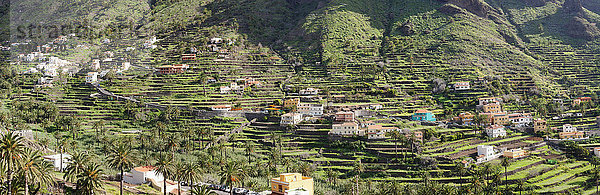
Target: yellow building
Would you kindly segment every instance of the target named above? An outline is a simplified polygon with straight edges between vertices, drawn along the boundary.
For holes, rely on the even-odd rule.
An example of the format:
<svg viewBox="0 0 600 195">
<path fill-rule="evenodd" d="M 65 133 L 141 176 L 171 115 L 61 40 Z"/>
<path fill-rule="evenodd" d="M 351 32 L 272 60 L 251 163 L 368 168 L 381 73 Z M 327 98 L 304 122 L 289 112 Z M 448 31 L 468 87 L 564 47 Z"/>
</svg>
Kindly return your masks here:
<svg viewBox="0 0 600 195">
<path fill-rule="evenodd" d="M 291 190 L 299 188 L 302 188 L 308 191 L 310 195 L 314 195 L 314 183 L 313 178 L 303 176 L 299 173 L 283 173 L 285 174 L 280 174 L 280 176 L 276 178 L 271 178 L 271 186 L 272 194 L 281 195 L 285 194 L 287 190 Z"/>
<path fill-rule="evenodd" d="M 493 103 L 489 104 L 483 105 L 483 111 L 486 113 L 498 113 L 502 112 L 502 109 L 500 105 L 496 103 Z"/>
<path fill-rule="evenodd" d="M 516 149 L 508 150 L 504 151 L 503 156 L 509 158 L 519 158 L 527 156 L 527 154 L 525 150 L 518 148 L 520 149 Z"/>
<path fill-rule="evenodd" d="M 297 108 L 300 102 L 300 99 L 298 98 L 294 98 L 292 99 L 288 99 L 284 101 L 284 108 L 293 109 Z"/>
<path fill-rule="evenodd" d="M 534 132 L 546 131 L 547 127 L 547 122 L 545 120 L 541 119 L 535 119 L 534 122 Z"/>
</svg>

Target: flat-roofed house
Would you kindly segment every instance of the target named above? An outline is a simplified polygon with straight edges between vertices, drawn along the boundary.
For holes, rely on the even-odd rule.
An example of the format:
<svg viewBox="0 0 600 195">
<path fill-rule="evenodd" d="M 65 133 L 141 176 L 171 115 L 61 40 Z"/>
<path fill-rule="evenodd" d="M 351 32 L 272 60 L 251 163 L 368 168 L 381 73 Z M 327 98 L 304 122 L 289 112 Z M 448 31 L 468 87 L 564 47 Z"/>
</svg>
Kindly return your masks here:
<svg viewBox="0 0 600 195">
<path fill-rule="evenodd" d="M 547 121 L 542 119 L 535 119 L 534 122 L 534 132 L 546 131 L 547 127 Z"/>
<path fill-rule="evenodd" d="M 470 83 L 467 81 L 463 81 L 459 82 L 456 82 L 454 85 L 454 89 L 457 91 L 465 90 L 469 90 L 470 88 Z"/>
<path fill-rule="evenodd" d="M 281 119 L 280 124 L 281 126 L 290 125 L 295 125 L 300 123 L 301 121 L 302 123 L 302 114 L 298 113 L 288 113 L 281 115 Z"/>
<path fill-rule="evenodd" d="M 488 97 L 484 98 L 478 98 L 479 105 L 481 106 L 491 103 L 502 103 L 503 99 L 499 97 Z"/>
<path fill-rule="evenodd" d="M 98 81 L 98 74 L 99 76 L 98 72 L 88 72 L 86 77 L 85 80 L 86 78 L 86 83 L 97 83 Z"/>
<path fill-rule="evenodd" d="M 353 122 L 344 122 L 346 123 L 334 124 L 332 125 L 332 129 L 329 133 L 329 134 L 336 135 L 349 136 L 353 135 L 364 136 L 364 130 L 359 130 L 358 125 L 357 123 Z"/>
<path fill-rule="evenodd" d="M 298 189 L 302 189 L 308 192 L 308 195 L 314 195 L 314 182 L 312 178 L 303 176 L 299 173 L 284 173 L 279 175 L 281 176 L 274 178 L 272 178 L 270 182 L 271 184 L 271 194 L 276 195 L 286 195 L 290 192 Z"/>
<path fill-rule="evenodd" d="M 322 116 L 323 114 L 324 109 L 322 104 L 318 103 L 299 103 L 297 107 L 297 111 L 302 114 L 306 116 Z"/>
<path fill-rule="evenodd" d="M 171 74 L 184 73 L 189 67 L 189 65 L 185 64 L 177 64 L 173 65 L 166 65 L 158 67 L 158 72 L 162 74 Z"/>
<path fill-rule="evenodd" d="M 435 115 L 431 112 L 423 109 L 420 109 L 413 113 L 412 117 L 411 117 L 413 121 L 436 121 Z"/>
<path fill-rule="evenodd" d="M 494 138 L 498 137 L 502 137 L 506 136 L 506 131 L 504 127 L 505 126 L 497 125 L 492 125 L 486 128 L 486 134 L 490 137 Z"/>
<path fill-rule="evenodd" d="M 343 112 L 337 112 L 335 115 L 335 120 L 339 122 L 349 122 L 354 121 L 354 116 L 355 116 L 353 112 L 345 112 L 341 111 Z"/>
<path fill-rule="evenodd" d="M 524 150 L 520 148 L 518 149 L 513 149 L 504 151 L 503 156 L 507 158 L 513 158 L 511 159 L 520 158 L 527 156 L 527 152 Z"/>
</svg>

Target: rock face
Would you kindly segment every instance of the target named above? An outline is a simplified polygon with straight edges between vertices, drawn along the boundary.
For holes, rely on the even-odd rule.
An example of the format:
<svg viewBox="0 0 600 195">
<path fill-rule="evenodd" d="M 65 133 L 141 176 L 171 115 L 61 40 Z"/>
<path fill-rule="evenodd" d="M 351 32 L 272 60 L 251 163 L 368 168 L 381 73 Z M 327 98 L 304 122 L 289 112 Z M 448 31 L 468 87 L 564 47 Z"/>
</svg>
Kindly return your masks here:
<svg viewBox="0 0 600 195">
<path fill-rule="evenodd" d="M 583 11 L 583 8 L 581 0 L 565 0 L 565 4 L 564 2 L 563 7 L 566 11 L 571 12 L 579 12 Z"/>
<path fill-rule="evenodd" d="M 491 11 L 495 11 L 494 8 L 493 8 L 486 3 L 480 0 L 449 0 L 448 3 L 450 3 L 467 10 L 472 13 L 481 17 L 486 18 L 487 18 Z"/>
<path fill-rule="evenodd" d="M 546 4 L 547 0 L 524 0 L 524 1 L 528 6 L 532 6 L 537 7 L 544 6 Z"/>
<path fill-rule="evenodd" d="M 400 27 L 400 33 L 401 31 L 403 35 L 413 35 L 415 33 L 414 28 L 414 24 L 412 22 L 408 21 L 406 22 L 401 26 Z"/>
<path fill-rule="evenodd" d="M 595 23 L 591 23 L 587 20 L 584 18 L 578 16 L 574 16 L 571 20 L 566 26 L 567 34 L 572 37 L 577 38 L 590 39 L 594 39 L 600 36 L 600 31 L 596 25 Z"/>
</svg>

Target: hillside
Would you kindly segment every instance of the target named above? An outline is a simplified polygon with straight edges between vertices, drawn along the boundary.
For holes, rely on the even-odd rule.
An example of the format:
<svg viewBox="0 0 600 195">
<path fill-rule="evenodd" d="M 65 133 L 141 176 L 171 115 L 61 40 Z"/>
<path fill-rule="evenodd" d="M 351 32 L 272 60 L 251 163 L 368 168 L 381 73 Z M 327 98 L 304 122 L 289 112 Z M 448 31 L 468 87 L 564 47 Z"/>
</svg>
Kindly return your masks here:
<svg viewBox="0 0 600 195">
<path fill-rule="evenodd" d="M 562 73 L 555 71 L 548 71 L 547 54 L 536 52 L 557 44 L 579 53 L 598 52 L 600 31 L 597 25 L 600 20 L 598 3 L 593 0 L 530 0 L 526 1 L 510 0 L 454 0 L 432 1 L 410 0 L 399 1 L 383 0 L 372 1 L 358 0 L 298 0 L 294 1 L 272 0 L 243 1 L 239 0 L 213 1 L 181 0 L 177 1 L 109 0 L 54 1 L 21 0 L 12 2 L 11 20 L 13 24 L 59 23 L 64 24 L 91 24 L 97 38 L 119 35 L 131 36 L 133 32 L 140 34 L 157 34 L 166 37 L 186 29 L 213 29 L 210 34 L 221 35 L 225 32 L 249 44 L 270 47 L 290 63 L 305 64 L 306 70 L 319 70 L 331 76 L 352 75 L 361 67 L 384 63 L 388 68 L 407 66 L 417 63 L 438 67 L 425 69 L 420 76 L 428 80 L 438 77 L 450 81 L 495 75 L 494 79 L 522 92 L 540 89 L 547 94 L 561 93 L 561 89 L 552 88 L 558 81 L 552 78 Z M 415 76 L 410 72 L 389 72 L 389 78 Z M 444 70 L 467 68 L 466 74 L 448 74 Z M 224 26 L 227 30 L 214 31 Z"/>
</svg>

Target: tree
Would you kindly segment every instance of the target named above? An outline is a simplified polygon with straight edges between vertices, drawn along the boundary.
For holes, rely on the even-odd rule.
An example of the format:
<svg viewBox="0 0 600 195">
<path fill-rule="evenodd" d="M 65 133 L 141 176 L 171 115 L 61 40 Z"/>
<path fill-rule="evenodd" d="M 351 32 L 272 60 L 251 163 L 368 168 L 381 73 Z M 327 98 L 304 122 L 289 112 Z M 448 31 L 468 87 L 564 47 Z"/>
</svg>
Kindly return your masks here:
<svg viewBox="0 0 600 195">
<path fill-rule="evenodd" d="M 103 132 L 104 127 L 105 129 L 105 124 L 106 124 L 104 120 L 99 120 L 94 122 L 93 123 L 93 128 L 95 131 L 97 141 L 98 140 L 100 132 Z"/>
<path fill-rule="evenodd" d="M 508 186 L 507 173 L 507 167 L 510 166 L 510 160 L 506 157 L 502 159 L 501 166 L 505 167 L 504 168 L 505 182 L 505 190 L 508 190 Z"/>
<path fill-rule="evenodd" d="M 78 176 L 85 171 L 86 167 L 86 163 L 88 163 L 90 159 L 90 157 L 85 153 L 74 153 L 70 160 L 70 163 L 67 165 L 65 173 L 63 177 L 65 179 L 68 181 L 75 183 Z"/>
<path fill-rule="evenodd" d="M 192 188 L 192 190 L 191 194 L 194 195 L 208 195 L 217 194 L 214 192 L 212 192 L 210 188 L 206 185 L 199 185 L 201 186 L 196 186 Z"/>
<path fill-rule="evenodd" d="M 465 172 L 465 168 L 463 164 L 459 163 L 456 163 L 454 169 L 459 176 L 459 180 L 461 181 L 460 185 L 462 189 L 463 180 L 462 182 L 462 176 L 463 176 Z"/>
<path fill-rule="evenodd" d="M 595 181 L 596 187 L 596 194 L 599 194 L 599 185 L 598 185 L 600 178 L 600 170 L 599 170 L 595 168 L 591 171 L 591 176 L 594 181 Z"/>
<path fill-rule="evenodd" d="M 40 151 L 35 151 L 28 148 L 25 148 L 21 161 L 20 169 L 19 171 L 24 181 L 25 195 L 29 195 L 29 184 L 36 184 L 42 186 L 53 183 L 53 179 L 51 174 L 53 167 L 50 163 L 44 160 L 39 152 Z"/>
<path fill-rule="evenodd" d="M 250 165 L 250 160 L 251 154 L 255 151 L 255 147 L 253 142 L 251 141 L 246 141 L 245 146 L 245 150 L 248 160 L 248 165 Z"/>
<path fill-rule="evenodd" d="M 398 158 L 397 147 L 397 142 L 401 139 L 405 137 L 398 131 L 394 130 L 395 131 L 390 131 L 385 133 L 385 136 L 390 137 L 394 140 L 394 142 L 396 158 Z M 405 160 L 405 156 L 404 154 L 404 158 Z"/>
<path fill-rule="evenodd" d="M 179 161 L 177 161 L 173 166 L 173 177 L 176 181 L 177 179 L 177 185 L 178 195 L 181 194 L 181 182 L 179 181 L 183 181 L 187 180 L 186 170 L 186 166 L 183 162 Z"/>
<path fill-rule="evenodd" d="M 240 183 L 241 183 L 242 179 L 246 176 L 246 172 L 240 167 L 238 163 L 234 161 L 231 161 L 227 163 L 226 164 L 220 172 L 221 178 L 220 180 L 221 184 L 229 186 L 230 190 L 230 194 L 233 195 L 233 188 L 235 184 Z"/>
<path fill-rule="evenodd" d="M 164 195 L 167 195 L 166 186 L 166 180 L 170 177 L 171 177 L 174 171 L 173 170 L 172 163 L 172 159 L 170 155 L 160 155 L 155 165 L 156 168 L 155 171 L 163 176 L 163 191 Z"/>
<path fill-rule="evenodd" d="M 133 167 L 134 165 L 134 159 L 132 154 L 131 147 L 128 147 L 123 144 L 119 144 L 119 145 L 112 148 L 111 149 L 109 154 L 108 155 L 108 165 L 112 168 L 119 170 L 121 175 L 120 180 L 120 194 L 122 195 L 123 193 L 123 183 L 124 169 L 129 169 Z"/>
<path fill-rule="evenodd" d="M 188 185 L 193 188 L 194 186 L 194 181 L 198 180 L 200 179 L 200 175 L 202 172 L 203 167 L 200 164 L 191 162 L 187 162 L 186 164 L 185 162 L 185 169 L 184 178 L 189 182 Z"/>
<path fill-rule="evenodd" d="M 357 195 L 360 194 L 359 191 L 359 186 L 358 182 L 361 176 L 360 176 L 365 170 L 365 168 L 360 159 L 356 160 L 358 161 L 355 161 L 353 169 L 356 174 L 356 193 Z"/>
<path fill-rule="evenodd" d="M 100 165 L 95 163 L 92 163 L 87 166 L 86 167 L 82 173 L 77 177 L 77 194 L 86 195 L 90 195 L 97 194 L 97 193 L 102 187 L 102 182 L 101 175 L 103 175 L 103 171 L 100 167 Z"/>
<path fill-rule="evenodd" d="M 24 145 L 22 139 L 24 139 L 11 131 L 9 131 L 3 135 L 0 141 L 1 162 L 6 164 L 8 178 L 8 194 L 12 194 L 11 190 L 12 190 L 13 171 L 17 166 L 22 154 L 24 153 Z"/>
<path fill-rule="evenodd" d="M 75 140 L 77 138 L 79 131 L 80 126 L 81 124 L 79 120 L 79 119 L 74 116 L 63 116 L 58 118 L 55 125 L 61 130 L 64 131 L 71 132 L 73 140 Z"/>
</svg>

